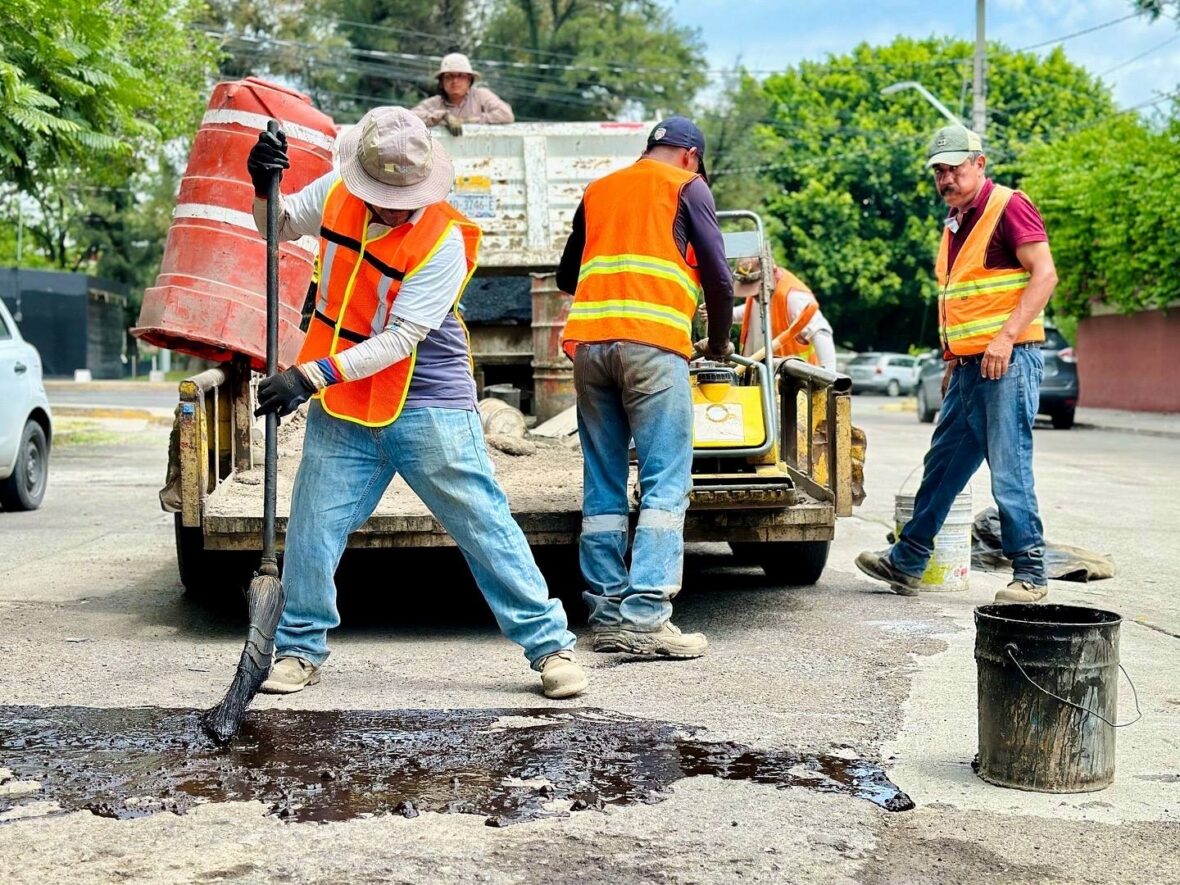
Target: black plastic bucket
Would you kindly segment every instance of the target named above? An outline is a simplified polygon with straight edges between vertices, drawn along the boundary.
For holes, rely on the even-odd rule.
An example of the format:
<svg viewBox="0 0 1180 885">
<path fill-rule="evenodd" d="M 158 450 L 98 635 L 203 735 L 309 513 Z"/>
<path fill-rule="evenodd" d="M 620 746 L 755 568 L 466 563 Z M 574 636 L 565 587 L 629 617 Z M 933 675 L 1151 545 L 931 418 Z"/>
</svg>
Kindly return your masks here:
<svg viewBox="0 0 1180 885">
<path fill-rule="evenodd" d="M 1112 784 L 1115 771 L 1115 741 L 1119 660 L 1118 641 L 1121 616 L 1109 611 L 1064 605 L 1000 604 L 975 608 L 976 637 L 975 654 L 978 672 L 978 775 L 992 784 L 1026 790 L 1057 793 L 1097 791 Z"/>
</svg>

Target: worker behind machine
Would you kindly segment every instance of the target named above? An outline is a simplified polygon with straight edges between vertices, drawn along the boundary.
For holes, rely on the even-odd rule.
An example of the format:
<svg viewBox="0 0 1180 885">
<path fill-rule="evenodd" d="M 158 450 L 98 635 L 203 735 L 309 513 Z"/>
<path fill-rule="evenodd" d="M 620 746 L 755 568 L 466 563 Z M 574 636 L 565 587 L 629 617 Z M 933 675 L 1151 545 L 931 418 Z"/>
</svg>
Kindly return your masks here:
<svg viewBox="0 0 1180 885">
<path fill-rule="evenodd" d="M 425 99 L 413 108 L 412 112 L 430 126 L 445 124 L 452 135 L 461 135 L 463 122 L 494 124 L 508 124 L 514 122 L 514 115 L 510 105 L 485 86 L 476 87 L 475 83 L 482 75 L 473 69 L 470 61 L 466 55 L 456 52 L 444 56 L 435 75 L 438 86 L 437 94 Z"/>
<path fill-rule="evenodd" d="M 770 309 L 774 355 L 780 357 L 797 357 L 832 371 L 836 371 L 836 354 L 832 327 L 819 309 L 818 301 L 808 287 L 797 276 L 777 265 L 774 269 L 774 288 Z M 735 307 L 734 321 L 741 320 L 740 347 L 742 355 L 748 356 L 761 352 L 766 342 L 756 298 L 762 278 L 762 267 L 758 257 L 738 259 L 734 271 L 734 299 L 745 297 L 744 303 Z"/>
</svg>

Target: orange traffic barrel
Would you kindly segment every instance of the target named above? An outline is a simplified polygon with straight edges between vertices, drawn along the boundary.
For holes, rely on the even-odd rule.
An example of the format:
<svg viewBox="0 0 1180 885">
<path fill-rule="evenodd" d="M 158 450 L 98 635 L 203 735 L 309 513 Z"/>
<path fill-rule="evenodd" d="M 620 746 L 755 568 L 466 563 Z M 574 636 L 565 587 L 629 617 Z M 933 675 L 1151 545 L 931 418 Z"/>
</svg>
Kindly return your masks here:
<svg viewBox="0 0 1180 885">
<path fill-rule="evenodd" d="M 277 120 L 286 134 L 291 165 L 283 174 L 281 191 L 290 194 L 330 171 L 336 127 L 332 119 L 313 107 L 308 96 L 267 81 L 249 78 L 216 85 L 192 148 L 179 192 L 156 285 L 145 290 L 139 321 L 132 333 L 151 344 L 215 361 L 228 361 L 236 354 L 248 355 L 255 370 L 265 370 L 265 238 L 258 233 L 252 214 L 254 191 L 246 166 L 247 156 L 270 118 Z M 295 362 L 303 339 L 299 318 L 312 276 L 318 241 L 311 236 L 282 244 L 280 251 L 279 366 L 283 368 Z"/>
</svg>

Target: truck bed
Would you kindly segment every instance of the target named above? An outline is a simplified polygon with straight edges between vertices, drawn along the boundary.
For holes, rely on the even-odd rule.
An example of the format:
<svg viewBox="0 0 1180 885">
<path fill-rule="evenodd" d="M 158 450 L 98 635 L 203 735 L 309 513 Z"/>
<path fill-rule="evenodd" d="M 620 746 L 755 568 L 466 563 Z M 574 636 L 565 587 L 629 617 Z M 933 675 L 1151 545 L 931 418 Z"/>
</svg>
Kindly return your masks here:
<svg viewBox="0 0 1180 885">
<path fill-rule="evenodd" d="M 569 545 L 577 542 L 581 520 L 582 468 L 580 452 L 553 440 L 533 439 L 537 450 L 533 454 L 514 456 L 489 448 L 498 481 L 507 493 L 514 516 L 532 545 Z M 799 493 L 789 507 L 728 507 L 716 505 L 690 507 L 684 534 L 687 541 L 740 541 L 827 540 L 832 537 L 834 519 L 833 506 Z M 205 500 L 204 521 L 205 548 L 213 550 L 258 550 L 262 524 L 262 470 L 260 466 L 227 476 Z M 393 482 L 370 519 L 349 539 L 349 547 L 452 547 L 454 542 L 400 477 Z M 296 470 L 302 452 L 303 422 L 301 413 L 280 427 L 276 525 L 280 536 L 284 533 Z M 635 488 L 635 472 L 633 467 L 630 486 Z"/>
</svg>

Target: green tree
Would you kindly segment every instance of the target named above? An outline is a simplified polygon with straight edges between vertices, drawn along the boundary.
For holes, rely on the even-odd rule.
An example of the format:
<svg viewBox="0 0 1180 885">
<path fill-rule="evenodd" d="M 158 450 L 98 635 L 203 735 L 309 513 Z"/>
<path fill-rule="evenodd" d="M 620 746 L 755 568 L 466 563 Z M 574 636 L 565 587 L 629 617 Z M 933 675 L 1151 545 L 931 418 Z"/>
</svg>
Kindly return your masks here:
<svg viewBox="0 0 1180 885">
<path fill-rule="evenodd" d="M 77 236 L 83 219 L 94 214 L 90 196 L 109 189 L 122 190 L 168 140 L 189 135 L 196 128 L 216 56 L 212 41 L 190 26 L 201 7 L 199 0 L 14 0 L 0 9 L 3 32 L 0 46 L 0 168 L 5 173 L 1 191 L 13 209 L 20 199 L 27 243 L 55 267 L 80 267 L 89 245 Z"/>
<path fill-rule="evenodd" d="M 1164 307 L 1180 298 L 1180 280 L 1175 271 L 1176 244 L 1180 239 L 1174 208 L 1180 200 L 1180 116 L 1173 116 L 1168 127 L 1154 129 L 1132 114 L 1122 114 L 1099 125 L 1086 126 L 1052 144 L 1030 149 L 1025 184 L 1033 192 L 1045 195 L 1038 203 L 1049 227 L 1060 281 L 1055 298 L 1058 309 L 1067 315 L 1080 318 L 1089 314 L 1091 303 L 1101 301 L 1123 312 Z"/>
<path fill-rule="evenodd" d="M 519 120 L 581 120 L 612 119 L 625 112 L 646 118 L 662 111 L 685 110 L 705 82 L 703 46 L 697 31 L 675 25 L 668 10 L 653 0 L 497 0 L 478 50 L 478 58 L 489 70 L 495 89 L 512 104 Z"/>
<path fill-rule="evenodd" d="M 745 157 L 761 155 L 757 180 L 762 187 L 761 209 L 773 218 L 777 253 L 786 265 L 814 287 L 840 341 L 859 347 L 905 348 L 913 343 L 934 344 L 935 338 L 933 259 L 945 210 L 922 163 L 927 138 L 946 121 L 913 90 L 882 97 L 879 90 L 898 81 L 917 80 L 961 116 L 969 109 L 972 45 L 964 41 L 933 38 L 917 40 L 902 37 L 885 47 L 858 46 L 849 54 L 806 63 L 768 78 L 760 87 L 746 80 L 730 96 L 740 108 L 765 107 L 761 122 L 743 124 L 742 133 L 714 162 L 722 177 L 718 202 L 730 208 L 736 176 L 723 177 L 728 165 L 748 166 Z M 1071 129 L 1114 112 L 1109 90 L 1057 50 L 1042 58 L 991 43 L 988 50 L 989 172 L 1007 184 L 1020 186 L 1027 147 L 1063 136 Z"/>
</svg>

